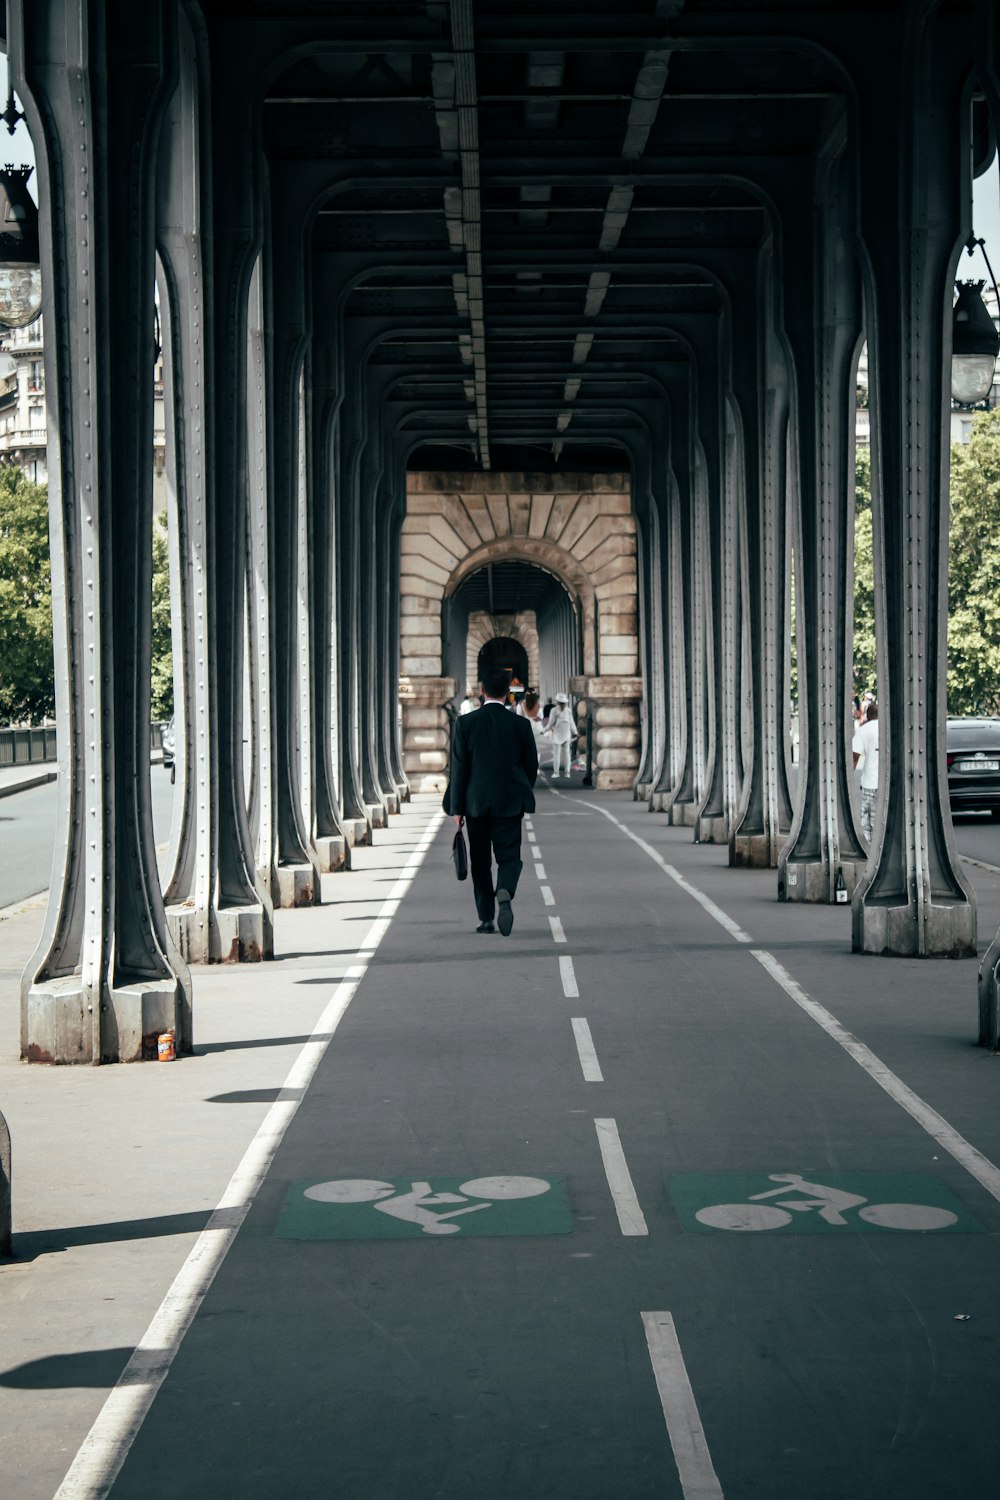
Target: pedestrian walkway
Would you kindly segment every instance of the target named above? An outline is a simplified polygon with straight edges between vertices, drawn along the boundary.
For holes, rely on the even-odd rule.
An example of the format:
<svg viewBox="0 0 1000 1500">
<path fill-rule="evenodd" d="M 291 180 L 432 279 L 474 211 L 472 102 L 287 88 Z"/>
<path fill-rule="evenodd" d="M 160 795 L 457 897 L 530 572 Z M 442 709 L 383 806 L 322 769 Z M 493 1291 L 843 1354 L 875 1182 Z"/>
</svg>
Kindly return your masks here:
<svg viewBox="0 0 1000 1500">
<path fill-rule="evenodd" d="M 0 1473 L 19 1476 L 11 1500 L 335 1497 L 339 1500 L 863 1500 L 976 1500 L 997 1494 L 999 1157 L 998 1061 L 975 1047 L 975 964 L 853 958 L 847 909 L 777 905 L 771 873 L 727 869 L 725 849 L 700 845 L 629 799 L 576 787 L 538 792 L 511 938 L 477 936 L 471 891 L 453 881 L 449 831 L 432 798 L 410 803 L 348 875 L 324 877 L 325 907 L 278 914 L 275 964 L 198 973 L 197 1056 L 174 1065 L 57 1071 L 14 1066 L 13 963 L 0 978 L 0 1099 L 14 1131 L 16 1262 L 0 1269 Z M 1000 917 L 1000 879 L 975 870 L 985 944 Z M 37 912 L 0 924 L 0 952 L 14 956 Z"/>
</svg>

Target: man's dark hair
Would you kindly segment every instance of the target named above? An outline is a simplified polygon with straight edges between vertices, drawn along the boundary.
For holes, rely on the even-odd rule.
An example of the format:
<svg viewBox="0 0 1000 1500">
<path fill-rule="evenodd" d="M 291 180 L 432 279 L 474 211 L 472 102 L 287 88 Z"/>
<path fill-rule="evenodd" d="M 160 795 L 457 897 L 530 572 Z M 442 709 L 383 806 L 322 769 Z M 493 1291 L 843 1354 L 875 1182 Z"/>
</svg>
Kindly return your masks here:
<svg viewBox="0 0 1000 1500">
<path fill-rule="evenodd" d="M 506 670 L 502 668 L 490 668 L 483 673 L 481 685 L 485 696 L 494 699 L 506 698 L 509 686 L 509 679 Z"/>
<path fill-rule="evenodd" d="M 878 717 L 877 704 L 874 699 L 867 704 L 866 715 L 866 722 L 876 721 Z"/>
</svg>

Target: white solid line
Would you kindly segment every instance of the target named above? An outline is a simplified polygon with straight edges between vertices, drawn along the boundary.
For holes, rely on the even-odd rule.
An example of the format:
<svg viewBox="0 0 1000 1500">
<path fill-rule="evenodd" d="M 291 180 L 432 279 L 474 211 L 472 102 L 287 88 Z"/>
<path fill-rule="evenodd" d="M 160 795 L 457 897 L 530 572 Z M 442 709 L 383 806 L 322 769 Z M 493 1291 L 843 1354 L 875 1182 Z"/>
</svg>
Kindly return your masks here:
<svg viewBox="0 0 1000 1500">
<path fill-rule="evenodd" d="M 560 957 L 559 961 L 561 977 L 565 998 L 579 998 L 579 990 L 575 974 L 573 961 L 572 957 Z"/>
<path fill-rule="evenodd" d="M 110 1491 L 173 1360 L 249 1210 L 301 1099 L 297 1097 L 273 1103 L 246 1151 L 210 1220 L 199 1236 L 98 1415 L 53 1500 L 105 1500 Z M 285 1078 L 281 1092 L 306 1090 L 365 973 L 367 962 L 351 964 Z M 393 886 L 385 905 L 397 902 L 412 881 L 445 816 L 440 811 L 434 815 Z M 380 915 L 366 936 L 357 958 L 374 951 L 388 924 Z"/>
<path fill-rule="evenodd" d="M 622 1146 L 615 1119 L 594 1119 L 598 1140 L 606 1175 L 623 1236 L 643 1236 L 649 1234 L 646 1222 L 637 1198 Z"/>
<path fill-rule="evenodd" d="M 670 1312 L 642 1312 L 642 1316 L 651 1363 L 683 1494 L 686 1500 L 723 1500 L 723 1492 L 712 1462 L 700 1416 Z"/>
<path fill-rule="evenodd" d="M 749 943 L 753 939 L 710 898 L 689 882 L 676 868 L 669 864 L 655 848 L 636 834 L 608 811 L 599 805 L 576 799 L 583 805 L 594 809 L 609 819 L 630 839 L 646 852 L 668 876 L 684 890 L 738 942 Z"/>
<path fill-rule="evenodd" d="M 546 871 L 540 861 L 535 864 L 535 871 L 540 881 L 547 879 Z"/>
<path fill-rule="evenodd" d="M 550 888 L 546 885 L 542 885 L 540 888 L 544 904 L 550 906 L 555 904 L 555 898 Z"/>
<path fill-rule="evenodd" d="M 765 950 L 751 949 L 751 953 L 800 1008 L 814 1020 L 868 1073 L 871 1078 L 998 1201 L 1000 1201 L 1000 1169 L 980 1152 L 882 1062 L 880 1058 L 850 1032 L 822 1005 L 804 991 L 778 960 Z"/>
<path fill-rule="evenodd" d="M 583 1075 L 586 1081 L 600 1082 L 604 1081 L 588 1022 L 585 1018 L 572 1018 L 572 1024 Z"/>
<path fill-rule="evenodd" d="M 558 943 L 563 943 L 567 941 L 562 925 L 561 920 L 557 917 L 550 916 L 549 920 L 554 941 Z"/>
</svg>

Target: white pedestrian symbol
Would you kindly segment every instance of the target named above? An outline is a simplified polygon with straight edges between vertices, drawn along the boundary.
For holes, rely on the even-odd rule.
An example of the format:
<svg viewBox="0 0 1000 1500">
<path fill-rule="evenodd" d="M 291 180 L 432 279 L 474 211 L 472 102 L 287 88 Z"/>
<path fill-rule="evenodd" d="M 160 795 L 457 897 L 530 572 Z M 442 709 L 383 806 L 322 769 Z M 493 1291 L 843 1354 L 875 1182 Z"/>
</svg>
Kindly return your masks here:
<svg viewBox="0 0 1000 1500">
<path fill-rule="evenodd" d="M 902 1230 L 930 1230 L 948 1227 L 957 1222 L 957 1215 L 949 1210 L 925 1204 L 903 1203 L 872 1203 L 863 1195 L 805 1180 L 799 1173 L 771 1173 L 767 1179 L 781 1185 L 750 1196 L 746 1203 L 711 1205 L 696 1212 L 695 1218 L 707 1227 L 738 1232 L 769 1230 L 784 1227 L 792 1222 L 792 1215 L 813 1212 L 832 1226 L 850 1226 L 848 1211 L 856 1209 L 858 1218 L 877 1227 Z M 788 1196 L 796 1193 L 804 1195 L 799 1197 Z M 772 1205 L 763 1200 L 776 1200 Z"/>
<path fill-rule="evenodd" d="M 545 1179 L 517 1176 L 496 1176 L 471 1179 L 462 1183 L 458 1192 L 434 1192 L 428 1180 L 411 1181 L 409 1191 L 398 1193 L 393 1183 L 377 1180 L 347 1179 L 323 1182 L 306 1189 L 304 1196 L 315 1201 L 341 1205 L 371 1203 L 375 1211 L 419 1226 L 424 1234 L 449 1235 L 461 1232 L 462 1225 L 454 1221 L 460 1217 L 488 1209 L 496 1202 L 538 1197 L 549 1191 L 552 1184 Z M 466 1205 L 441 1213 L 434 1211 L 440 1207 L 455 1204 Z"/>
</svg>

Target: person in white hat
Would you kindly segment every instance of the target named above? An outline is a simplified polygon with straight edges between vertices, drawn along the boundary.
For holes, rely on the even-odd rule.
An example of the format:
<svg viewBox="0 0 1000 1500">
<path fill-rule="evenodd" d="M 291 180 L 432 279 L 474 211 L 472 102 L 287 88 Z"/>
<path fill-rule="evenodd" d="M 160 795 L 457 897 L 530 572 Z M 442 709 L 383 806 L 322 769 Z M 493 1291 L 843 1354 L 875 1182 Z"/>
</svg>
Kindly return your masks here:
<svg viewBox="0 0 1000 1500">
<path fill-rule="evenodd" d="M 550 715 L 545 733 L 551 736 L 553 744 L 553 761 L 552 780 L 558 779 L 561 774 L 565 780 L 570 778 L 570 743 L 573 736 L 573 721 L 567 694 L 559 692 L 556 696 L 556 704 Z"/>
</svg>

